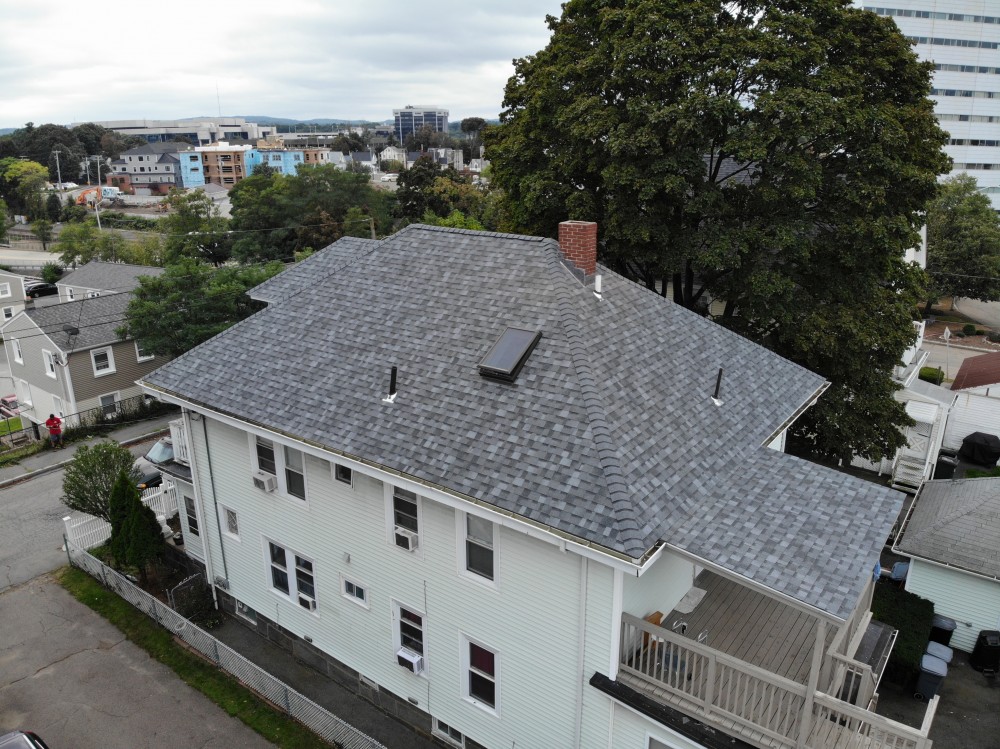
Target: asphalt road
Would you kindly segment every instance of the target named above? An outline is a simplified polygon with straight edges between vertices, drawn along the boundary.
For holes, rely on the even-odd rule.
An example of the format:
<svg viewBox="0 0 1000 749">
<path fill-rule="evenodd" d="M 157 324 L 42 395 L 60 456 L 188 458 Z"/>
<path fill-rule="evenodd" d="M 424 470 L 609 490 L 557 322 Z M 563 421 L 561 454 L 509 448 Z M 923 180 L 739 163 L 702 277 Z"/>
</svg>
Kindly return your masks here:
<svg viewBox="0 0 1000 749">
<path fill-rule="evenodd" d="M 173 673 L 123 638 L 118 630 L 67 594 L 47 573 L 68 562 L 62 548 L 62 518 L 70 513 L 60 500 L 63 471 L 59 470 L 0 490 L 0 734 L 13 729 L 36 730 L 53 749 L 122 749 L 194 746 L 212 749 L 273 746 L 178 679 Z M 148 448 L 149 442 L 131 448 L 136 455 Z"/>
</svg>

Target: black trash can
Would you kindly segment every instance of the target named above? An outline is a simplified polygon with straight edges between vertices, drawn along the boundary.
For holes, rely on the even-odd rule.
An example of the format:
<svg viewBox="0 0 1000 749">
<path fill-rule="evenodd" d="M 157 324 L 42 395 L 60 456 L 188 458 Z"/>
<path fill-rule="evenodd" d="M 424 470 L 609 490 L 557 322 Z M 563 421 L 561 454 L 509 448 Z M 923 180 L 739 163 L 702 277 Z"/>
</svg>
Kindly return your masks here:
<svg viewBox="0 0 1000 749">
<path fill-rule="evenodd" d="M 917 681 L 914 697 L 919 700 L 930 701 L 938 692 L 944 679 L 947 675 L 948 667 L 944 661 L 932 655 L 926 654 L 921 659 L 921 671 Z"/>
<path fill-rule="evenodd" d="M 959 464 L 959 459 L 955 456 L 940 454 L 937 460 L 934 472 L 934 479 L 939 480 L 952 479 Z"/>
<path fill-rule="evenodd" d="M 991 670 L 995 673 L 1000 671 L 1000 631 L 988 630 L 983 630 L 979 634 L 970 658 L 970 664 L 972 668 L 978 671 Z"/>
<path fill-rule="evenodd" d="M 957 625 L 956 621 L 947 617 L 937 614 L 935 614 L 932 620 L 932 628 L 929 640 L 949 646 L 954 631 Z"/>
</svg>

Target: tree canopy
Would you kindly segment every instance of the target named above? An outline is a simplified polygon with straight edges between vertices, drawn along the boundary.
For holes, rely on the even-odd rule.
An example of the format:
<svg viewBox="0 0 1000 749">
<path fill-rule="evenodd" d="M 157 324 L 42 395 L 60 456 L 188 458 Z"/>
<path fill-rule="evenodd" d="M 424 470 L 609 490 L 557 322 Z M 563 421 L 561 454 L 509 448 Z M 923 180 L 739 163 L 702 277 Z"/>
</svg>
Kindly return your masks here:
<svg viewBox="0 0 1000 749">
<path fill-rule="evenodd" d="M 9 157 L 0 159 L 0 196 L 7 204 L 12 213 L 27 215 L 29 219 L 42 218 L 45 214 L 45 202 L 42 191 L 47 181 L 47 169 L 37 162 Z"/>
<path fill-rule="evenodd" d="M 157 355 L 177 356 L 221 332 L 265 306 L 248 298 L 245 292 L 284 269 L 280 262 L 262 266 L 231 266 L 216 267 L 192 258 L 181 258 L 177 263 L 168 266 L 162 276 L 141 278 L 126 311 L 126 323 L 117 332 L 122 339 L 131 338 L 141 341 L 143 349 Z"/>
<path fill-rule="evenodd" d="M 967 174 L 961 173 L 944 181 L 937 197 L 930 203 L 927 213 L 927 237 L 928 311 L 933 303 L 941 296 L 964 297 L 986 301 L 1000 300 L 1000 219 L 992 208 L 989 198 L 979 191 L 976 180 Z"/>
<path fill-rule="evenodd" d="M 123 472 L 134 486 L 141 474 L 133 468 L 134 458 L 128 449 L 114 442 L 100 442 L 93 445 L 80 445 L 64 474 L 62 502 L 71 509 L 89 514 L 113 523 L 110 504 L 112 489 L 118 476 Z"/>
<path fill-rule="evenodd" d="M 554 237 L 559 222 L 570 218 L 599 222 L 602 262 L 691 308 L 706 310 L 708 300 L 725 302 L 720 322 L 827 377 L 833 383 L 827 394 L 795 424 L 799 447 L 820 458 L 877 457 L 895 452 L 903 437 L 893 426 L 909 422 L 902 407 L 893 398 L 892 370 L 912 338 L 911 309 L 920 294 L 921 274 L 903 263 L 904 250 L 917 244 L 921 214 L 949 163 L 941 148 L 946 139 L 929 100 L 931 65 L 920 62 L 893 22 L 835 0 L 569 0 L 560 18 L 548 18 L 552 37 L 546 49 L 515 62 L 515 73 L 507 85 L 501 123 L 484 134 L 492 161 L 492 180 L 505 197 L 504 217 L 520 230 Z"/>
</svg>

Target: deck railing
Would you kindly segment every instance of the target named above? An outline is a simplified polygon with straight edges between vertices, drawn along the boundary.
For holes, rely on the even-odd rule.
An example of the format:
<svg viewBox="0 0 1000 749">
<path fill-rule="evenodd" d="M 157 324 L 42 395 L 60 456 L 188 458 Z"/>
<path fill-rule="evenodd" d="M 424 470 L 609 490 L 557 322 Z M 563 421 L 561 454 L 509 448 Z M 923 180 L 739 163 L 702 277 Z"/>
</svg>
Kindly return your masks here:
<svg viewBox="0 0 1000 749">
<path fill-rule="evenodd" d="M 66 537 L 81 549 L 91 549 L 104 543 L 111 537 L 111 525 L 101 518 L 82 514 L 78 517 L 68 516 L 63 518 Z M 173 486 L 166 484 L 144 490 L 141 495 L 142 502 L 153 510 L 156 515 L 169 518 L 178 512 L 176 493 Z"/>
<path fill-rule="evenodd" d="M 622 615 L 619 671 L 637 680 L 646 694 L 709 724 L 761 746 L 777 749 L 828 749 L 845 746 L 864 746 L 873 749 L 930 749 L 931 743 L 927 736 L 936 706 L 936 698 L 929 707 L 922 729 L 915 729 L 866 710 L 870 699 L 864 697 L 865 707 L 854 705 L 821 691 L 810 694 L 807 686 L 770 672 L 629 614 Z M 832 668 L 843 670 L 838 680 L 841 690 L 848 679 L 859 679 L 859 689 L 869 690 L 870 669 L 841 655 Z"/>
</svg>

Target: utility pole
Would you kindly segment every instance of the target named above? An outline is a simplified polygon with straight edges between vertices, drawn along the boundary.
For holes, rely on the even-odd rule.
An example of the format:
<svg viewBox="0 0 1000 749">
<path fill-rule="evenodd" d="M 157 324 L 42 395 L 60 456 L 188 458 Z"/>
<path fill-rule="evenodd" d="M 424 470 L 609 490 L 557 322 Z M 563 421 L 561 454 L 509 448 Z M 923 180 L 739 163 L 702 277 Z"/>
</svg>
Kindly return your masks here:
<svg viewBox="0 0 1000 749">
<path fill-rule="evenodd" d="M 59 184 L 59 189 L 63 189 L 63 185 L 61 177 L 61 173 L 59 157 L 60 151 L 56 150 L 53 152 L 56 158 L 57 164 L 57 176 Z"/>
<path fill-rule="evenodd" d="M 97 173 L 97 193 L 95 201 L 95 212 L 97 227 L 100 233 L 102 230 L 99 212 L 99 205 L 102 199 L 103 193 L 100 181 L 100 166 L 101 156 L 98 154 L 96 163 Z"/>
</svg>

